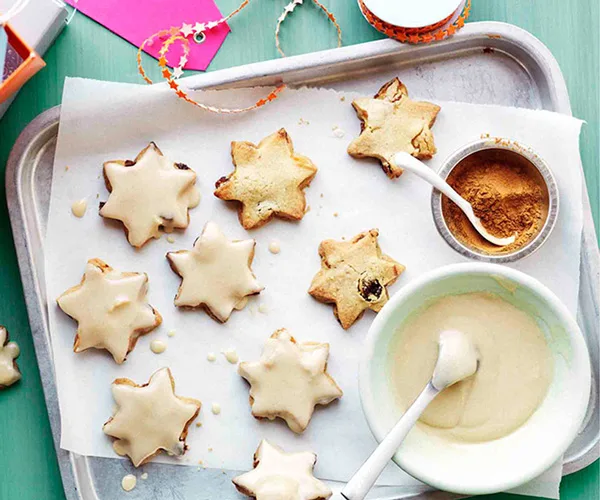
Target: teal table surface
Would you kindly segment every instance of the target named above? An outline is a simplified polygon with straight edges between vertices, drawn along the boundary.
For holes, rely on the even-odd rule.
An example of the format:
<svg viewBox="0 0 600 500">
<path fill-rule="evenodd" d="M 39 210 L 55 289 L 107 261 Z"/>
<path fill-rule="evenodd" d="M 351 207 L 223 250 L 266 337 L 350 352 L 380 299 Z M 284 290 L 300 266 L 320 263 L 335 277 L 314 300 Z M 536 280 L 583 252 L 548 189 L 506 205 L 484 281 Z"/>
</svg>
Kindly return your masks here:
<svg viewBox="0 0 600 500">
<path fill-rule="evenodd" d="M 0 391 L 0 500 L 44 500 L 64 498 L 31 337 L 7 211 L 4 190 L 0 191 L 0 323 L 6 325 L 22 351 L 19 362 L 23 375 L 22 381 L 8 390 Z M 541 39 L 555 55 L 566 78 L 574 115 L 586 121 L 581 140 L 581 150 L 596 228 L 599 221 L 599 169 L 600 43 L 598 31 L 600 9 L 598 0 L 474 0 L 470 21 L 492 20 L 508 22 L 523 27 Z M 136 70 L 134 47 L 82 15 L 77 15 L 46 55 L 47 67 L 27 83 L 10 109 L 0 121 L 0 164 L 3 170 L 11 147 L 24 126 L 42 111 L 60 103 L 64 77 L 73 76 L 128 82 L 141 82 Z M 209 71 L 277 57 L 273 33 L 276 21 L 287 0 L 253 0 L 244 12 L 230 23 L 233 30 L 210 66 Z M 307 1 L 286 22 L 282 30 L 282 41 L 289 55 L 329 48 L 335 44 L 335 32 L 317 9 Z M 336 15 L 343 30 L 344 44 L 349 45 L 381 38 L 363 19 L 354 0 L 322 0 Z M 599 467 L 597 462 L 586 469 L 563 479 L 560 497 L 567 500 L 600 498 Z M 237 5 L 238 0 L 216 0 L 223 12 L 228 12 Z M 154 66 L 146 56 L 147 66 Z M 501 499 L 509 495 L 494 495 Z"/>
</svg>

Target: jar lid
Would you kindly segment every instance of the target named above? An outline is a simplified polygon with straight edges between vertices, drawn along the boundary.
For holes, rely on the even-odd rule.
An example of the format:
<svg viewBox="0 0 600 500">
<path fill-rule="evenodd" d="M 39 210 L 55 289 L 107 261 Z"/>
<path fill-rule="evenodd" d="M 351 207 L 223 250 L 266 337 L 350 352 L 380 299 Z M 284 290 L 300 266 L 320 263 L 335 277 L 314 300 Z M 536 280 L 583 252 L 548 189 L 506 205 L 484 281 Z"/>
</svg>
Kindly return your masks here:
<svg viewBox="0 0 600 500">
<path fill-rule="evenodd" d="M 457 11 L 463 2 L 463 0 L 363 0 L 364 6 L 381 20 L 392 25 L 404 28 L 422 28 L 434 25 L 447 18 Z"/>
</svg>

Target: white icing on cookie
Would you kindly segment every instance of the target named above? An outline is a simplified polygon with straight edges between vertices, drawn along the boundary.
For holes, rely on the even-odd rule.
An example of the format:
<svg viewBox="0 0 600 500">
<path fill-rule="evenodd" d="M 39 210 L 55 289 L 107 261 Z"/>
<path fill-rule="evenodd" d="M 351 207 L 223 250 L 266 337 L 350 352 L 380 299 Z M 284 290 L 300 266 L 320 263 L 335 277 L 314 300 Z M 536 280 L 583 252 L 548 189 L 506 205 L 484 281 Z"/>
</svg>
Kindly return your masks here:
<svg viewBox="0 0 600 500">
<path fill-rule="evenodd" d="M 128 379 L 116 379 L 112 385 L 112 394 L 118 406 L 116 414 L 103 425 L 103 432 L 117 439 L 113 447 L 129 457 L 135 467 L 148 461 L 161 450 L 177 456 L 183 455 L 186 449 L 185 439 L 189 425 L 196 417 L 202 404 L 197 400 L 176 396 L 174 392 L 174 381 L 168 368 L 163 368 L 153 374 L 147 385 L 139 386 Z"/>
<path fill-rule="evenodd" d="M 286 453 L 278 447 L 271 445 L 268 441 L 262 440 L 254 455 L 255 469 L 234 478 L 233 482 L 237 489 L 242 493 L 260 500 L 313 500 L 328 499 L 332 493 L 329 487 L 313 476 L 313 470 L 316 460 L 316 455 L 310 452 L 292 453 Z"/>
<path fill-rule="evenodd" d="M 148 304 L 146 297 L 148 278 L 146 274 L 136 273 L 122 273 L 115 270 L 99 259 L 91 259 L 87 264 L 82 282 L 64 293 L 56 300 L 60 308 L 79 323 L 74 344 L 74 352 L 80 352 L 90 348 L 105 349 L 111 353 L 115 361 L 120 364 L 125 360 L 127 355 L 134 347 L 138 337 L 156 328 L 162 321 L 160 314 Z"/>
<path fill-rule="evenodd" d="M 159 238 L 161 225 L 168 233 L 176 228 L 185 229 L 189 223 L 189 209 L 197 206 L 201 197 L 195 185 L 196 179 L 196 172 L 181 164 L 174 163 L 165 157 L 153 142 L 138 155 L 135 162 L 106 162 L 103 167 L 107 186 L 111 192 L 107 201 L 100 210 L 100 216 L 121 221 L 126 228 L 130 244 L 139 248 L 152 238 Z"/>
<path fill-rule="evenodd" d="M 330 344 L 309 342 L 298 344 L 286 329 L 279 329 L 266 342 L 260 361 L 254 362 L 241 362 L 237 372 L 251 384 L 250 394 L 252 413 L 255 417 L 273 419 L 279 417 L 285 420 L 291 430 L 297 433 L 303 432 L 309 423 L 316 404 L 325 405 L 342 396 L 342 391 L 326 371 Z"/>
<path fill-rule="evenodd" d="M 201 235 L 195 242 L 192 251 L 168 252 L 167 257 L 173 270 L 183 278 L 174 302 L 176 306 L 196 307 L 203 306 L 219 321 L 225 322 L 242 299 L 246 296 L 259 293 L 263 288 L 257 281 L 250 267 L 253 259 L 255 240 L 229 241 L 214 222 L 208 222 Z"/>
<path fill-rule="evenodd" d="M 8 333 L 5 327 L 0 326 L 0 388 L 7 387 L 17 382 L 22 377 L 16 365 L 15 360 L 20 355 L 20 349 L 16 342 L 12 341 L 8 342 Z"/>
</svg>

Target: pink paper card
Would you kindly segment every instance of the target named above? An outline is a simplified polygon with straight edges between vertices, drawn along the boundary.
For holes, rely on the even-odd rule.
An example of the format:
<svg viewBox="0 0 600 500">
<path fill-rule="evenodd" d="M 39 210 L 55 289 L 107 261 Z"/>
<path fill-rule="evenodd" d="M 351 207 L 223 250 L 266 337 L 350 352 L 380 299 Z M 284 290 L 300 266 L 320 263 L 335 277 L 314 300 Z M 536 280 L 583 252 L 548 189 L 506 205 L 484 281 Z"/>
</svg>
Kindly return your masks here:
<svg viewBox="0 0 600 500">
<path fill-rule="evenodd" d="M 180 26 L 184 23 L 193 24 L 219 20 L 223 17 L 213 0 L 65 0 L 70 4 L 86 15 L 136 46 L 139 47 L 146 38 L 159 31 L 174 26 Z M 201 44 L 196 44 L 190 37 L 190 52 L 185 69 L 198 70 L 205 70 L 219 49 L 231 29 L 224 23 L 206 32 L 206 40 Z M 145 47 L 144 51 L 158 59 L 158 52 L 162 44 L 160 39 L 155 39 L 153 44 Z M 172 56 L 168 57 L 169 61 L 178 62 L 178 52 L 173 52 Z"/>
</svg>

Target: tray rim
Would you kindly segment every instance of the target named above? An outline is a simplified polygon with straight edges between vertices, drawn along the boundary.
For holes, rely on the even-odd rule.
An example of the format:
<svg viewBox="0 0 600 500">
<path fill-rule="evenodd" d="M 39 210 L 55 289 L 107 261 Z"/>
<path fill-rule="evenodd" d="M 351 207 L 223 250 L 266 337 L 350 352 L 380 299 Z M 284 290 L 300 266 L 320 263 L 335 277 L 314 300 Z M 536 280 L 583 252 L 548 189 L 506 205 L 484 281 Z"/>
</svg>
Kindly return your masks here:
<svg viewBox="0 0 600 500">
<path fill-rule="evenodd" d="M 43 377 L 43 366 L 53 362 L 44 310 L 45 302 L 40 301 L 38 271 L 31 252 L 31 244 L 23 201 L 21 160 L 32 146 L 31 136 L 38 141 L 41 134 L 51 135 L 50 140 L 57 136 L 50 131 L 59 126 L 60 105 L 42 112 L 24 128 L 11 150 L 6 167 L 6 195 L 9 214 L 22 282 L 25 290 L 36 290 L 35 294 L 25 294 L 26 306 L 46 402 L 57 393 L 54 377 Z M 316 71 L 323 68 L 350 62 L 358 63 L 370 56 L 413 52 L 420 49 L 424 53 L 432 52 L 438 44 L 423 46 L 404 45 L 389 39 L 383 39 L 339 48 L 280 59 L 270 60 L 187 77 L 181 80 L 189 89 L 202 89 L 257 85 L 256 81 L 286 82 L 293 86 L 293 77 L 286 81 L 285 77 L 306 70 Z M 451 46 L 471 37 L 488 37 L 490 46 L 499 37 L 502 41 L 518 45 L 531 52 L 535 63 L 546 68 L 544 75 L 549 84 L 548 92 L 553 106 L 551 110 L 571 115 L 571 107 L 565 80 L 554 56 L 542 42 L 527 31 L 507 23 L 486 21 L 468 24 L 451 39 L 441 43 Z M 64 490 L 67 499 L 97 498 L 94 488 L 81 483 L 80 479 L 85 476 L 91 479 L 87 458 L 60 448 L 60 415 L 58 405 L 47 407 Z M 598 285 L 600 274 L 600 257 L 585 179 L 583 185 L 584 212 L 582 257 L 586 253 L 586 261 L 591 280 L 590 287 L 592 297 L 598 297 Z M 563 465 L 563 476 L 585 468 L 600 457 L 600 442 L 595 440 L 581 457 Z M 44 335 L 34 335 L 35 331 L 42 331 Z"/>
</svg>

